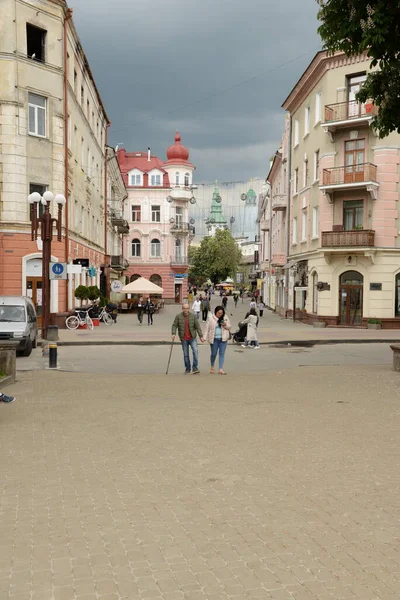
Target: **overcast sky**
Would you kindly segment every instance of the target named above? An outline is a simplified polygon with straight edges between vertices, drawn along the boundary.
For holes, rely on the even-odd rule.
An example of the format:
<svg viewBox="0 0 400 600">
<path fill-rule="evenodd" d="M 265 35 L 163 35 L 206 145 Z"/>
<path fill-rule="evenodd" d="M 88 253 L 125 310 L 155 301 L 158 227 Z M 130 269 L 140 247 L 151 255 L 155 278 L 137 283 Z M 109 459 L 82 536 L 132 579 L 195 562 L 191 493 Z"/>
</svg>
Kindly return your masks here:
<svg viewBox="0 0 400 600">
<path fill-rule="evenodd" d="M 281 104 L 320 46 L 317 30 L 317 3 L 312 0 L 148 0 L 68 0 L 74 11 L 74 20 L 111 122 L 110 144 L 122 143 L 128 151 L 151 149 L 154 154 L 164 159 L 166 147 L 173 141 L 176 128 L 181 132 L 183 143 L 189 147 L 191 160 L 197 167 L 195 178 L 197 182 L 246 180 L 251 177 L 265 177 L 268 171 L 269 158 L 279 145 L 283 126 L 284 114 Z"/>
</svg>

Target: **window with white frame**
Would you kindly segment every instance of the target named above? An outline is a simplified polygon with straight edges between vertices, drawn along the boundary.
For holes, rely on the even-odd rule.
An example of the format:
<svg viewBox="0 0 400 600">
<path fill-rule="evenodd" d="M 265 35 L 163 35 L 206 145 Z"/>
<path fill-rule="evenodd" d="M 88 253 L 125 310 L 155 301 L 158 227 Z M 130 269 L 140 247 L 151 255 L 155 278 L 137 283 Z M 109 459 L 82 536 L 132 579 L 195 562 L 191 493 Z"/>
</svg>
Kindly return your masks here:
<svg viewBox="0 0 400 600">
<path fill-rule="evenodd" d="M 176 207 L 175 212 L 175 217 L 176 225 L 181 226 L 183 225 L 183 208 L 181 207 Z"/>
<path fill-rule="evenodd" d="M 161 243 L 159 239 L 155 238 L 154 237 L 151 241 L 151 257 L 160 257 L 161 255 Z"/>
<path fill-rule="evenodd" d="M 162 182 L 161 181 L 161 174 L 152 174 L 150 177 L 150 185 L 153 186 L 160 186 Z"/>
<path fill-rule="evenodd" d="M 315 100 L 315 124 L 319 123 L 321 120 L 321 111 L 322 101 L 322 97 L 321 93 L 316 93 Z"/>
<path fill-rule="evenodd" d="M 306 107 L 305 109 L 304 128 L 304 136 L 308 135 L 309 134 L 310 126 L 310 107 Z"/>
<path fill-rule="evenodd" d="M 301 241 L 305 241 L 306 240 L 307 232 L 307 211 L 305 210 L 302 211 L 301 230 Z"/>
<path fill-rule="evenodd" d="M 46 137 L 46 108 L 47 100 L 45 97 L 32 93 L 28 93 L 28 104 L 29 120 L 28 124 L 29 128 L 29 134 L 38 136 L 42 137 Z"/>
<path fill-rule="evenodd" d="M 294 194 L 296 194 L 298 193 L 299 185 L 299 170 L 297 167 L 294 172 Z"/>
<path fill-rule="evenodd" d="M 185 187 L 188 187 L 190 184 L 190 175 L 189 173 L 185 173 L 184 179 L 184 183 Z"/>
<path fill-rule="evenodd" d="M 319 169 L 320 153 L 319 149 L 314 152 L 314 181 L 318 181 L 319 179 Z"/>
<path fill-rule="evenodd" d="M 294 147 L 296 147 L 299 143 L 299 121 L 296 119 L 294 122 Z"/>
<path fill-rule="evenodd" d="M 161 209 L 160 205 L 152 205 L 151 208 L 151 218 L 152 222 L 157 222 L 158 224 L 161 220 Z"/>
<path fill-rule="evenodd" d="M 131 210 L 132 218 L 132 222 L 141 222 L 141 206 L 139 205 L 132 205 Z"/>
<path fill-rule="evenodd" d="M 314 314 L 318 314 L 318 276 L 317 272 L 314 272 L 312 277 L 313 291 L 313 305 L 312 310 Z"/>
<path fill-rule="evenodd" d="M 292 221 L 292 243 L 293 245 L 297 244 L 297 217 L 294 217 Z"/>
<path fill-rule="evenodd" d="M 140 257 L 141 255 L 141 243 L 139 239 L 138 238 L 134 238 L 136 239 L 133 239 L 131 245 L 131 249 L 132 257 Z"/>
<path fill-rule="evenodd" d="M 305 159 L 304 162 L 303 184 L 305 188 L 306 187 L 309 185 L 309 172 L 308 163 L 308 159 Z"/>
<path fill-rule="evenodd" d="M 180 181 L 180 176 L 179 172 L 176 172 L 175 175 L 175 184 L 178 185 L 179 185 Z"/>
<path fill-rule="evenodd" d="M 318 237 L 318 207 L 313 207 L 312 214 L 312 237 L 314 238 Z"/>
<path fill-rule="evenodd" d="M 139 172 L 134 172 L 129 174 L 129 185 L 134 186 L 138 186 L 142 185 L 142 174 Z"/>
</svg>

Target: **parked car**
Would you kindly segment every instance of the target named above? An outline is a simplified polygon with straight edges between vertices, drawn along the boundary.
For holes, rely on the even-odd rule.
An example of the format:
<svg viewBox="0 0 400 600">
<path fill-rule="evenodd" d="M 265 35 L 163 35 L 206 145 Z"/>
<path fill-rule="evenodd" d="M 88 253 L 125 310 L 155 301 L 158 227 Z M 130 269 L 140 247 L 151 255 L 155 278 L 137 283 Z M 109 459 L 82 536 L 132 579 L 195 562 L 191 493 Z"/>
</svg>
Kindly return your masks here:
<svg viewBox="0 0 400 600">
<path fill-rule="evenodd" d="M 27 357 L 32 353 L 32 348 L 36 348 L 37 344 L 37 336 L 38 332 L 36 311 L 33 303 L 30 298 L 21 296 L 0 296 L 0 340 L 11 340 L 9 339 L 19 340 L 19 345 L 17 348 L 17 353 Z"/>
</svg>

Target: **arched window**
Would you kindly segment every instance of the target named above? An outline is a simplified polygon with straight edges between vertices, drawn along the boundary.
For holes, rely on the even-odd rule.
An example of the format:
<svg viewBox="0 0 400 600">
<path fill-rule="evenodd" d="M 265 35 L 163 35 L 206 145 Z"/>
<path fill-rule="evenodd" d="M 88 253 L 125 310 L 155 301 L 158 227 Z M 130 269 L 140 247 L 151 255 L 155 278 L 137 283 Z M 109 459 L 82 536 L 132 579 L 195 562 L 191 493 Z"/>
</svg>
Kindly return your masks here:
<svg viewBox="0 0 400 600">
<path fill-rule="evenodd" d="M 400 273 L 396 275 L 395 284 L 395 315 L 396 317 L 400 317 Z"/>
<path fill-rule="evenodd" d="M 318 312 L 318 276 L 317 272 L 314 272 L 312 277 L 313 291 L 313 301 L 312 312 L 315 314 L 319 313 Z"/>
<path fill-rule="evenodd" d="M 161 276 L 157 274 L 154 274 L 150 276 L 149 280 L 156 285 L 157 285 L 160 287 L 162 287 L 162 280 Z"/>
<path fill-rule="evenodd" d="M 187 188 L 190 184 L 190 175 L 189 173 L 185 173 L 184 180 L 184 184 Z"/>
<path fill-rule="evenodd" d="M 179 185 L 180 181 L 180 177 L 179 172 L 176 172 L 175 175 L 175 184 L 178 185 Z"/>
<path fill-rule="evenodd" d="M 135 281 L 141 277 L 139 274 L 133 274 L 130 278 L 130 282 L 134 282 Z"/>
<path fill-rule="evenodd" d="M 161 255 L 161 245 L 160 240 L 159 240 L 155 238 L 151 240 L 151 257 L 160 257 Z"/>
<path fill-rule="evenodd" d="M 140 257 L 141 255 L 141 243 L 139 239 L 136 238 L 132 240 L 132 257 Z"/>
</svg>

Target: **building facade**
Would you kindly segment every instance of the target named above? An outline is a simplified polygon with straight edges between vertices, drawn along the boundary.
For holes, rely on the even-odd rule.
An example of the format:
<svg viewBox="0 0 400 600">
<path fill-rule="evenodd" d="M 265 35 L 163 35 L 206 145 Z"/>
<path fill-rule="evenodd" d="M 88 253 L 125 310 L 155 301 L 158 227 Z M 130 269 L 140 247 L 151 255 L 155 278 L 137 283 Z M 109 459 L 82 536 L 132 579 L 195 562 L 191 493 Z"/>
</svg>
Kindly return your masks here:
<svg viewBox="0 0 400 600">
<path fill-rule="evenodd" d="M 52 242 L 52 260 L 68 263 L 68 280 L 51 282 L 51 313 L 73 308 L 75 304 L 74 291 L 78 284 L 98 285 L 109 280 L 107 204 L 107 165 L 105 149 L 109 121 L 73 22 L 72 12 L 63 0 L 2 0 L 0 7 L 0 21 L 3 25 L 0 41 L 0 143 L 1 154 L 0 175 L 0 294 L 25 294 L 32 297 L 40 315 L 42 292 L 42 255 L 41 240 L 31 241 L 28 196 L 31 192 L 63 194 L 67 200 L 63 213 L 62 242 Z M 56 204 L 50 208 L 56 217 Z M 38 211 L 43 210 L 43 205 L 39 204 Z"/>
<path fill-rule="evenodd" d="M 129 281 L 133 281 L 139 277 L 143 276 L 164 289 L 163 299 L 170 303 L 181 303 L 187 295 L 188 263 L 188 252 L 189 244 L 194 234 L 194 223 L 190 222 L 188 204 L 196 202 L 193 193 L 193 174 L 195 167 L 189 160 L 189 150 L 182 145 L 180 136 L 177 131 L 174 144 L 167 149 L 166 162 L 151 154 L 150 149 L 146 152 L 127 153 L 125 149 L 118 149 L 118 159 L 128 193 L 124 216 L 129 223 L 130 230 L 125 243 L 125 258 L 130 262 L 126 274 Z"/>
</svg>

